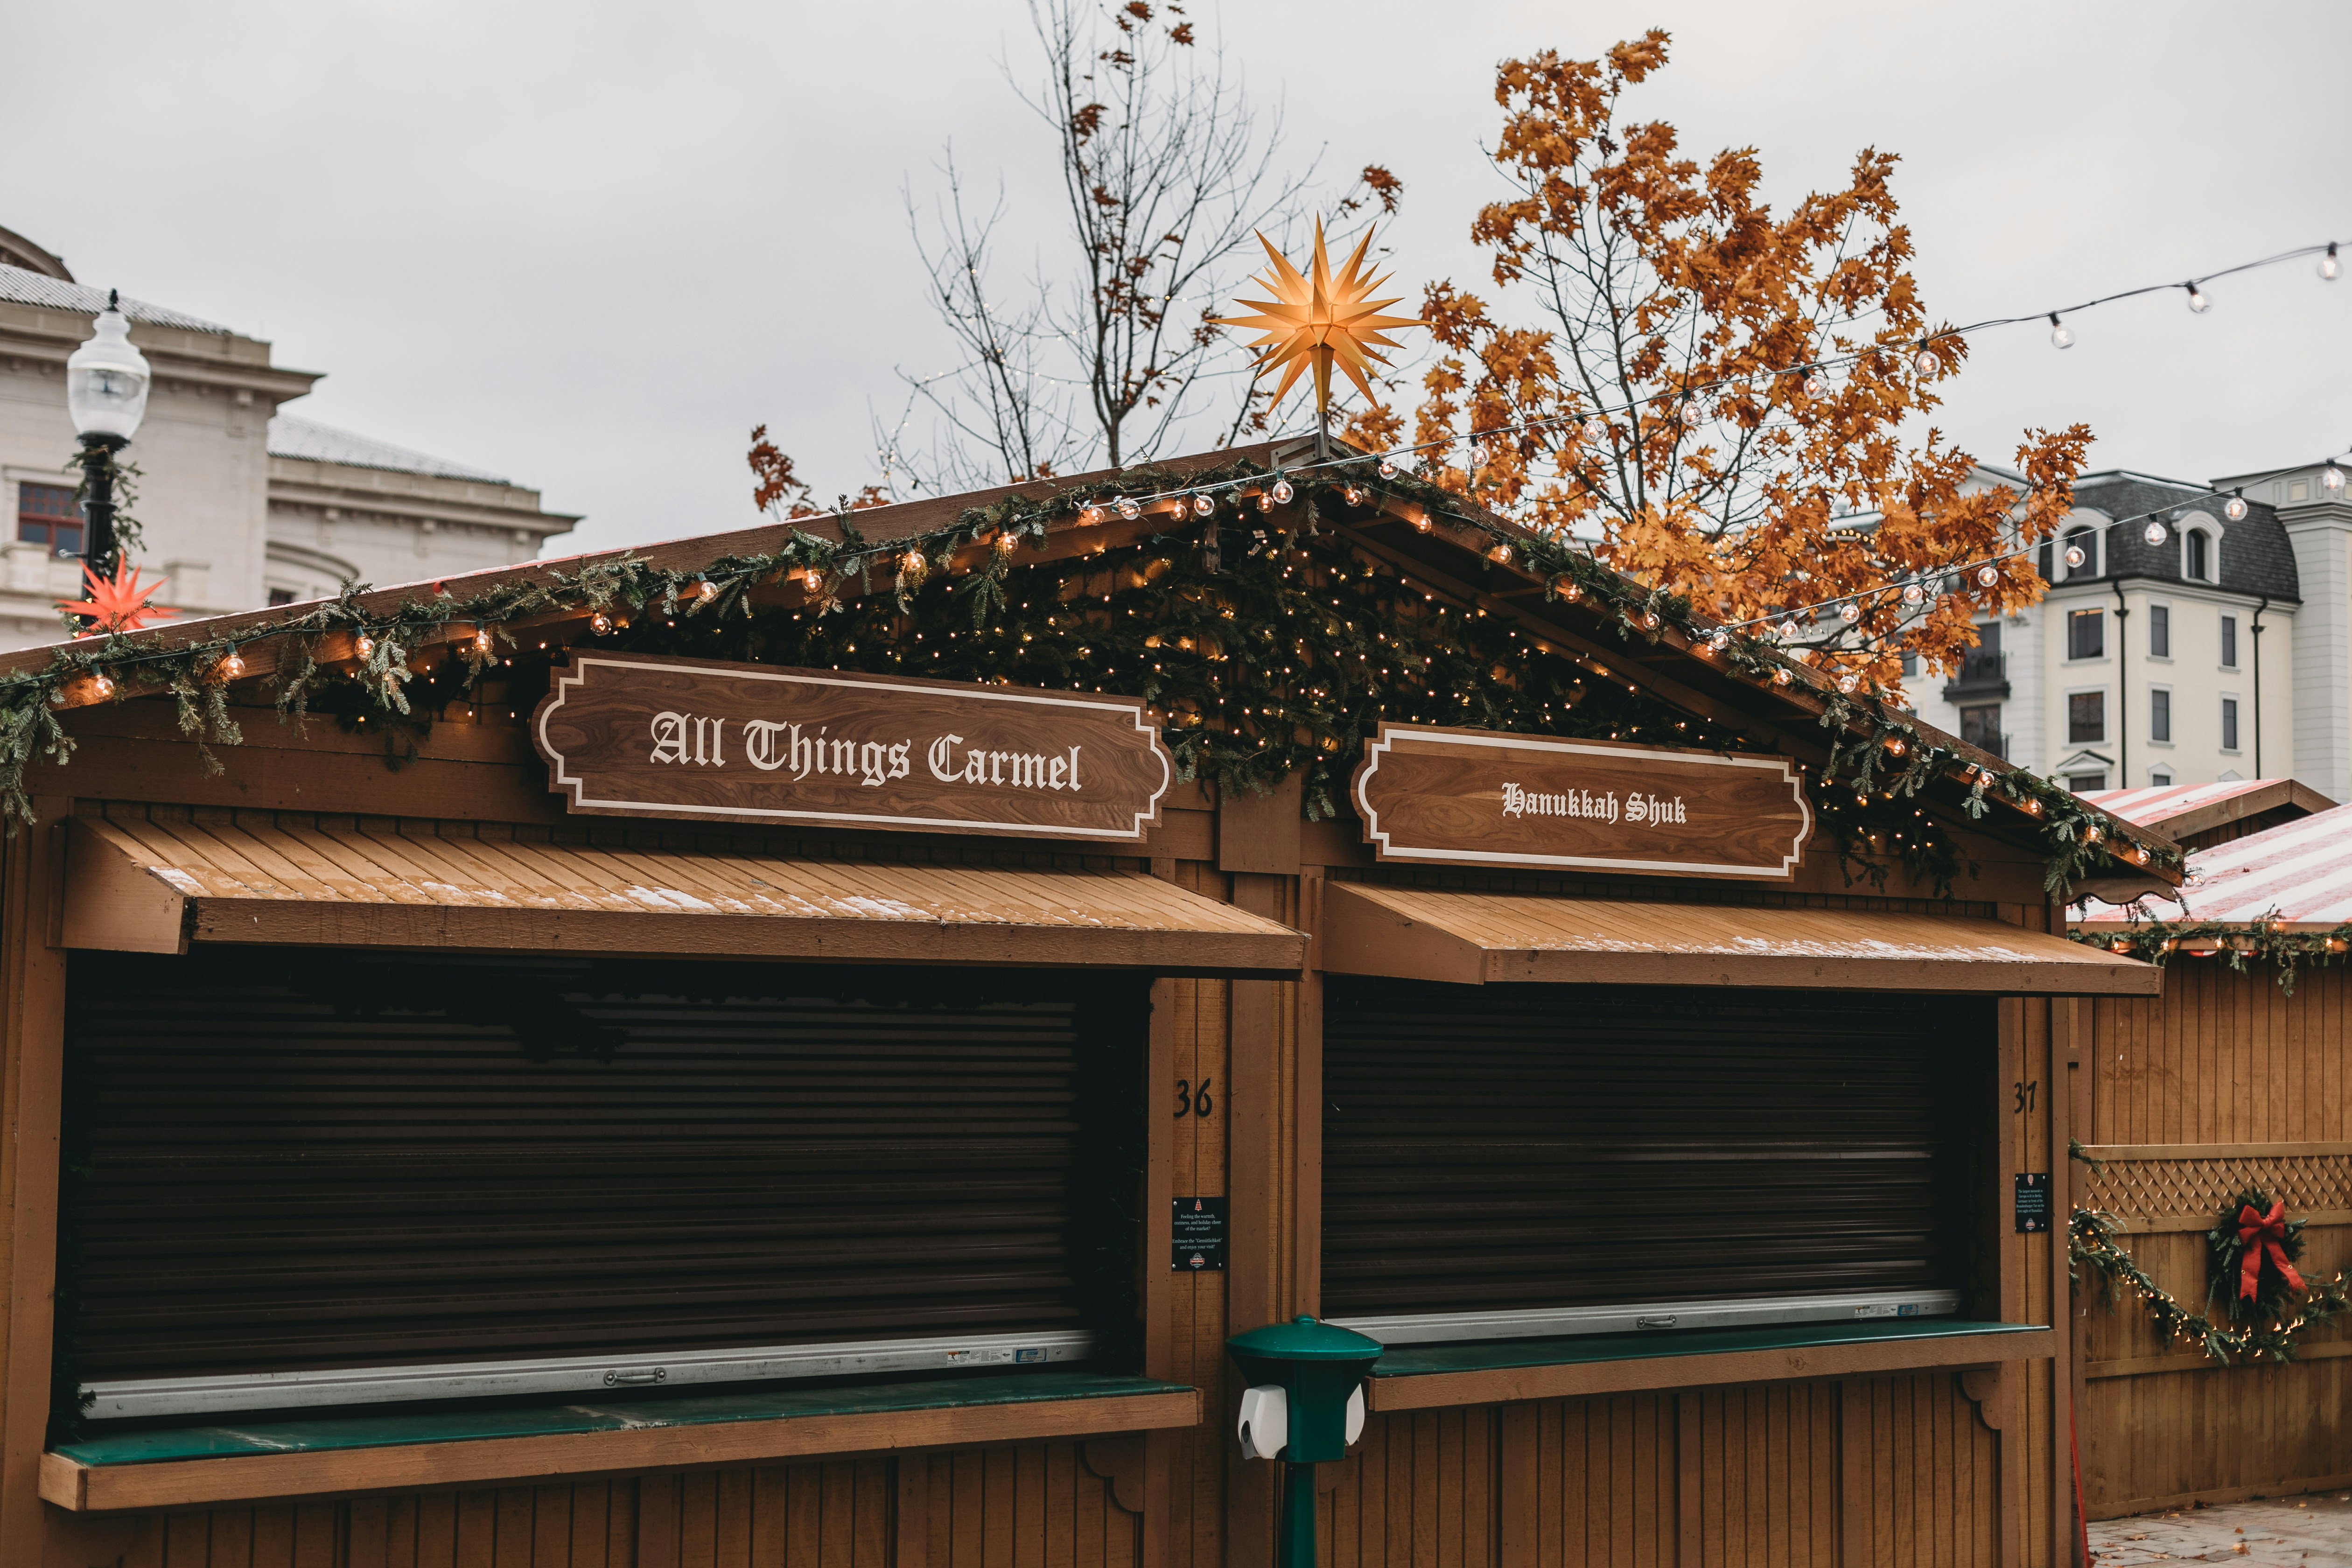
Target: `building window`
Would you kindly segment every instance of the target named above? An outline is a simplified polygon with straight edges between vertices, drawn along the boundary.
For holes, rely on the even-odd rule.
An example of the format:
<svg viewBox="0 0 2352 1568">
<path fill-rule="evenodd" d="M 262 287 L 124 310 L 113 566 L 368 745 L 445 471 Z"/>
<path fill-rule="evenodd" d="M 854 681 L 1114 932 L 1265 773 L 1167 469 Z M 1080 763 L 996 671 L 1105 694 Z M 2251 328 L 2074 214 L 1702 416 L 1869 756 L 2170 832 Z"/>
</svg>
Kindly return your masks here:
<svg viewBox="0 0 2352 1568">
<path fill-rule="evenodd" d="M 2210 536 L 2203 530 L 2191 530 L 2184 533 L 2185 575 L 2193 580 L 2210 581 L 2212 551 Z"/>
<path fill-rule="evenodd" d="M 2221 746 L 2223 750 L 2234 752 L 2240 749 L 2239 741 L 2238 700 L 2231 697 L 2223 697 L 2221 700 Z"/>
<path fill-rule="evenodd" d="M 2070 742 L 2097 742 L 2105 741 L 2104 710 L 2104 690 L 2068 694 L 2068 724 Z"/>
<path fill-rule="evenodd" d="M 2221 618 L 2221 664 L 2223 668 L 2235 668 L 2238 665 L 2238 624 L 2236 616 L 2225 616 Z"/>
<path fill-rule="evenodd" d="M 2100 609 L 2088 609 L 2070 612 L 2067 617 L 2068 659 L 2097 658 L 2104 656 L 2104 614 Z"/>
<path fill-rule="evenodd" d="M 1919 665 L 1918 657 L 1916 652 L 1906 651 L 1900 655 L 1900 666 L 1902 675 L 1906 678 L 1916 678 L 1919 672 Z"/>
<path fill-rule="evenodd" d="M 2106 786 L 2106 776 L 2104 772 L 2069 774 L 2066 780 L 2068 789 L 2079 795 L 2105 790 Z"/>
<path fill-rule="evenodd" d="M 2155 658 L 2169 658 L 2169 623 L 2168 605 L 2154 605 L 2149 607 L 2149 656 Z"/>
<path fill-rule="evenodd" d="M 1997 757 L 2005 755 L 2001 730 L 2001 707 L 1998 704 L 1963 707 L 1959 711 L 1961 738 L 1964 742 Z"/>
<path fill-rule="evenodd" d="M 274 587 L 268 590 L 267 605 L 270 606 L 279 606 L 292 604 L 295 600 L 294 591 L 290 589 Z"/>
<path fill-rule="evenodd" d="M 2152 742 L 2168 742 L 2172 739 L 2171 732 L 2169 702 L 2170 693 L 2168 689 L 2158 688 L 2151 689 L 2149 696 L 2149 737 Z"/>
<path fill-rule="evenodd" d="M 2150 785 L 2157 787 L 2168 787 L 2173 784 L 2173 775 L 2167 768 L 2152 768 L 2149 776 Z"/>
<path fill-rule="evenodd" d="M 44 544 L 63 554 L 79 554 L 82 547 L 83 523 L 72 487 L 26 482 L 19 486 L 18 541 Z"/>
<path fill-rule="evenodd" d="M 2064 542 L 2067 547 L 2081 548 L 2084 558 L 2080 565 L 2067 567 L 2065 575 L 2068 579 L 2095 577 L 2099 574 L 2099 535 L 2095 530 L 2084 528 L 2069 531 Z"/>
</svg>

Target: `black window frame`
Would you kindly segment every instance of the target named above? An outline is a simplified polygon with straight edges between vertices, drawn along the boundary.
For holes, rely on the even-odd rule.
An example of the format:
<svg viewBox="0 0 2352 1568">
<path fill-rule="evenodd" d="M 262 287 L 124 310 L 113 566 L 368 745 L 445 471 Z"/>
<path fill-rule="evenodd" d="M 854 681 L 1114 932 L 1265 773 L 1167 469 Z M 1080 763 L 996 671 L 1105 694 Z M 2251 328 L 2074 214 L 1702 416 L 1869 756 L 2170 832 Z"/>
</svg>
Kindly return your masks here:
<svg viewBox="0 0 2352 1568">
<path fill-rule="evenodd" d="M 2153 658 L 2169 658 L 2169 605 L 2153 603 L 2149 607 L 2149 656 Z"/>
<path fill-rule="evenodd" d="M 2067 658 L 2071 662 L 2105 658 L 2105 654 L 2104 634 L 2104 607 L 2071 609 L 2066 614 Z"/>
<path fill-rule="evenodd" d="M 2171 692 L 2169 687 L 2151 687 L 2149 692 L 2149 738 L 2152 742 L 2168 742 L 2172 740 L 2171 728 L 2170 700 Z"/>
<path fill-rule="evenodd" d="M 2067 694 L 2068 744 L 2104 743 L 2106 738 L 2105 729 L 2105 689 L 2102 688 L 2091 691 L 2071 692 Z M 2086 714 L 2091 721 L 2086 723 Z"/>
</svg>

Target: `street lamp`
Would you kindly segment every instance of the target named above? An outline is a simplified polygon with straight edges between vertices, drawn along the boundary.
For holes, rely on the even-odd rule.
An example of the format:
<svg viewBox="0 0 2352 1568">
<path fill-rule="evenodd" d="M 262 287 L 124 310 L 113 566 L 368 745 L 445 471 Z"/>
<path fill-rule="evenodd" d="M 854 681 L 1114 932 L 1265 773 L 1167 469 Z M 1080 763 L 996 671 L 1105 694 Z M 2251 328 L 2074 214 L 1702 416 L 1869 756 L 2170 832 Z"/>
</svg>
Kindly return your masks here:
<svg viewBox="0 0 2352 1568">
<path fill-rule="evenodd" d="M 69 356 L 67 367 L 67 400 L 83 450 L 88 533 L 84 552 L 87 568 L 100 580 L 113 576 L 115 503 L 111 481 L 112 456 L 129 445 L 142 418 L 152 378 L 148 362 L 128 340 L 128 322 L 119 307 L 119 293 L 110 289 L 108 307 L 96 317 L 92 337 Z"/>
</svg>

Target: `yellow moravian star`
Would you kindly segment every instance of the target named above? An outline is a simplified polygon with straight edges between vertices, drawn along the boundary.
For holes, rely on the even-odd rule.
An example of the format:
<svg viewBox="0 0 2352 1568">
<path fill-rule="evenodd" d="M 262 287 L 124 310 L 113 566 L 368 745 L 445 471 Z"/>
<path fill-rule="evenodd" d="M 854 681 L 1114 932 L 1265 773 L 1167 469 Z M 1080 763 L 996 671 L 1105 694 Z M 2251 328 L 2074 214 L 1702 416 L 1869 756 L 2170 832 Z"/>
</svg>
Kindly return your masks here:
<svg viewBox="0 0 2352 1568">
<path fill-rule="evenodd" d="M 1247 346 L 1259 352 L 1258 369 L 1284 368 L 1284 375 L 1268 406 L 1276 405 L 1307 370 L 1312 368 L 1318 416 L 1328 416 L 1332 364 L 1336 363 L 1368 400 L 1376 397 L 1367 373 L 1389 363 L 1381 351 L 1401 347 L 1383 330 L 1420 324 L 1413 319 L 1378 314 L 1398 299 L 1368 299 L 1389 277 L 1367 278 L 1362 268 L 1373 236 L 1370 229 L 1336 275 L 1330 269 L 1320 217 L 1317 221 L 1310 274 L 1302 274 L 1261 234 L 1257 235 L 1273 265 L 1265 278 L 1252 280 L 1276 296 L 1273 300 L 1240 300 L 1256 314 L 1216 319 L 1222 324 L 1256 329 L 1265 335 Z"/>
</svg>

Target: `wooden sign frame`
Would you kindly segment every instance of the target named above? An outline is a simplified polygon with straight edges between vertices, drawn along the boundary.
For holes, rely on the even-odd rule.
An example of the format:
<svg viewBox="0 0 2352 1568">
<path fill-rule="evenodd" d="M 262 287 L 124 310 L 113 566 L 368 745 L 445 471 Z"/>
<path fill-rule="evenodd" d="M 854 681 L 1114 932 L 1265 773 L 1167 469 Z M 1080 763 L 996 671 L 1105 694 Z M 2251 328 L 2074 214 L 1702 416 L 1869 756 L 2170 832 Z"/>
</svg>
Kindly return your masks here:
<svg viewBox="0 0 2352 1568">
<path fill-rule="evenodd" d="M 572 814 L 1135 843 L 1158 825 L 1175 764 L 1139 699 L 657 656 L 573 650 L 531 717 L 531 740 L 549 767 L 549 784 Z M 864 774 L 783 761 L 774 748 L 815 745 L 807 730 L 866 753 Z M 862 727 L 853 742 L 833 729 L 853 720 Z"/>
<path fill-rule="evenodd" d="M 1363 822 L 1363 838 L 1380 860 L 1423 864 L 1549 868 L 1635 874 L 1785 881 L 1793 879 L 1813 826 L 1812 814 L 1794 763 L 1785 757 L 1643 746 L 1638 744 L 1383 722 L 1350 783 L 1350 796 Z M 1580 765 L 1599 770 L 1610 786 L 1597 793 L 1574 784 Z M 1409 756 L 1415 779 L 1382 779 L 1383 766 L 1400 775 Z M 1744 856 L 1720 853 L 1722 845 L 1738 842 L 1754 850 Z M 1615 851 L 1591 841 L 1612 837 L 1629 846 Z M 1638 792 L 1630 787 L 1629 773 L 1645 781 Z M 1700 793 L 1697 809 L 1686 796 Z"/>
</svg>

